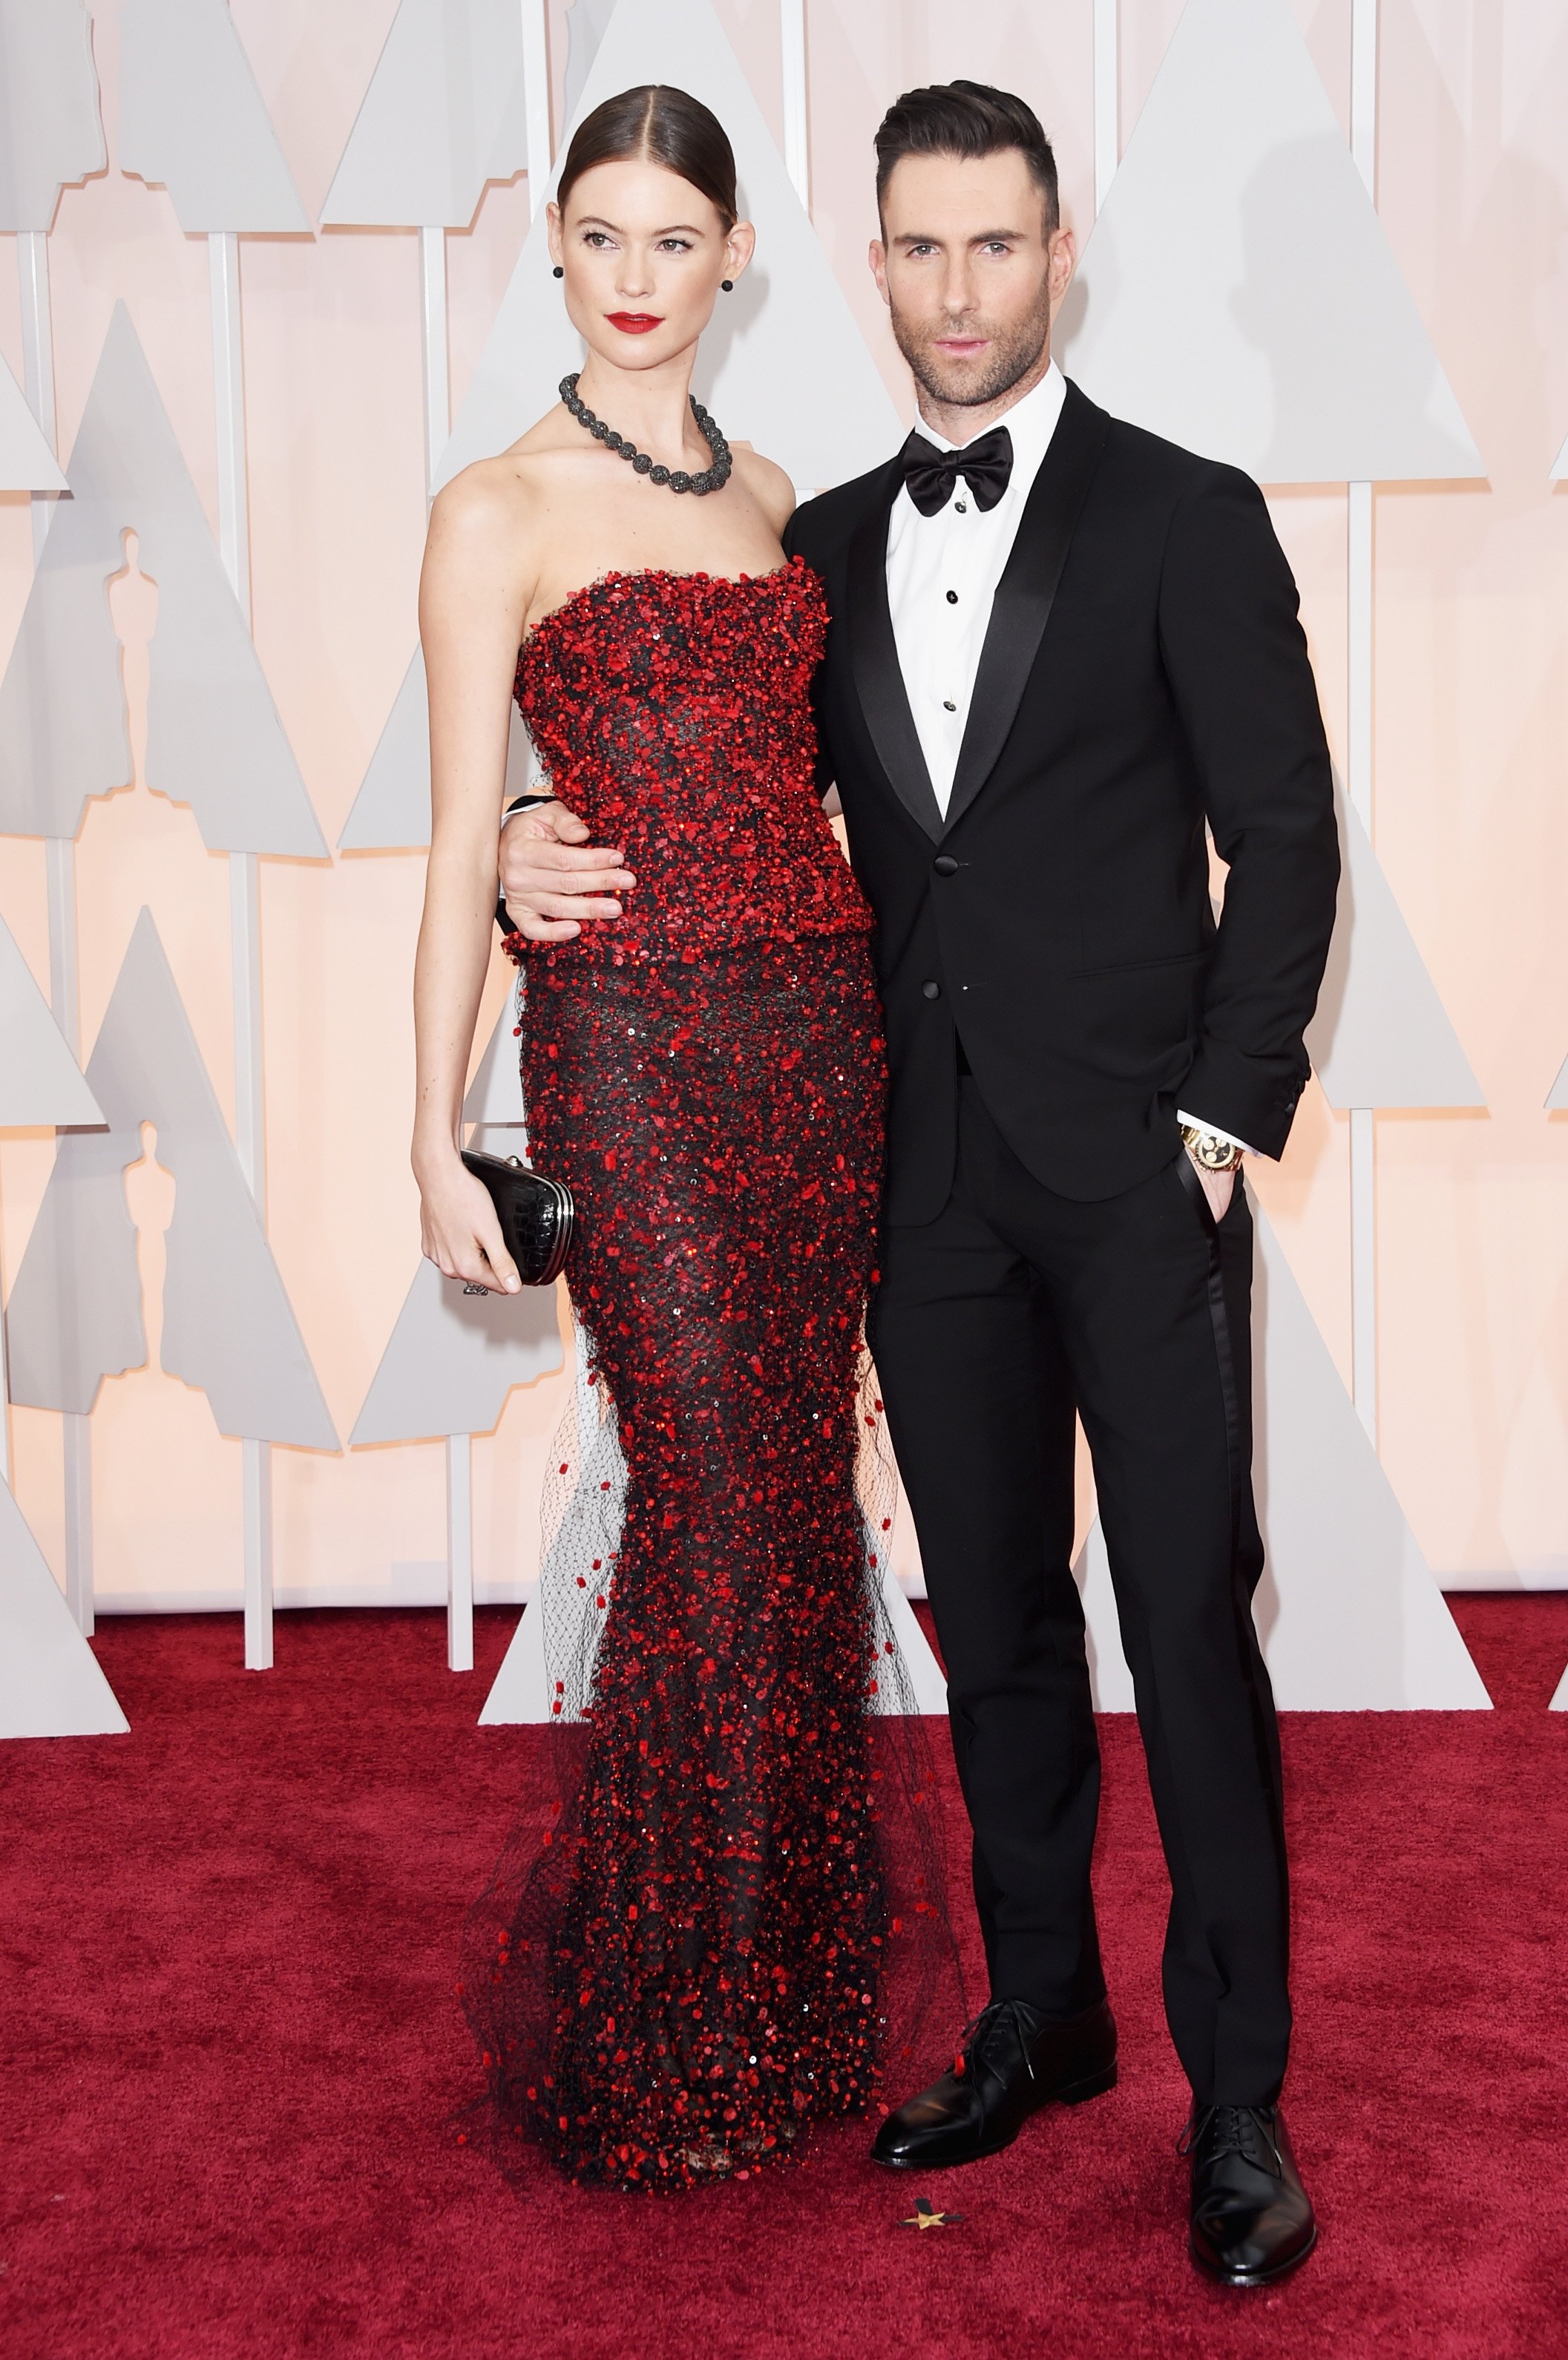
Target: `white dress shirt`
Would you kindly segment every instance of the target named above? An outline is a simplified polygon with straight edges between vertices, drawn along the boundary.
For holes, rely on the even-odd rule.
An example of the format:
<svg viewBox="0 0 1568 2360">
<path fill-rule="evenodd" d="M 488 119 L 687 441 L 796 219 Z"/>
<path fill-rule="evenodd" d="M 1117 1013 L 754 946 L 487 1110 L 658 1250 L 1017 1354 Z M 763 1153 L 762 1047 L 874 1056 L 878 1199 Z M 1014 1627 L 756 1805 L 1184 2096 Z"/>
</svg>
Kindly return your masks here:
<svg viewBox="0 0 1568 2360">
<path fill-rule="evenodd" d="M 982 511 L 961 477 L 946 505 L 931 518 L 922 516 L 904 486 L 894 501 L 887 528 L 887 580 L 895 639 L 912 714 L 939 807 L 945 817 L 996 590 L 1010 555 L 1021 514 L 1066 400 L 1066 381 L 1053 360 L 1042 380 L 1000 420 L 1012 440 L 1014 459 L 1007 488 L 994 508 Z M 920 430 L 935 447 L 944 452 L 960 448 L 922 422 Z"/>
<path fill-rule="evenodd" d="M 1013 465 L 1007 490 L 992 508 L 982 510 L 961 476 L 946 504 L 932 516 L 922 516 L 904 486 L 894 501 L 889 519 L 886 566 L 891 619 L 904 684 L 938 806 L 945 818 L 996 592 L 1012 550 L 1020 518 L 1058 424 L 1066 397 L 1066 382 L 1053 359 L 1042 379 L 996 422 L 1006 427 L 1013 444 Z M 922 421 L 920 430 L 939 451 L 961 449 Z M 1184 1109 L 1178 1109 L 1178 1120 L 1232 1137 Z"/>
</svg>

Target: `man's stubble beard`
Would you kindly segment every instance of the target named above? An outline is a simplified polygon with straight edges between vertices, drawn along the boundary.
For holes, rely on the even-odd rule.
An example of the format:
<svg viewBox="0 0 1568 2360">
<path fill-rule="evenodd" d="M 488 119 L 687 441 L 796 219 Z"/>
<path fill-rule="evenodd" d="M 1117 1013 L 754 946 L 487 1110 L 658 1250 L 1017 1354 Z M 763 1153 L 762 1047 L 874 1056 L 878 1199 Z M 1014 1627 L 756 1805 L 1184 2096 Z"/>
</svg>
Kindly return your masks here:
<svg viewBox="0 0 1568 2360">
<path fill-rule="evenodd" d="M 933 400 L 954 407 L 982 407 L 999 400 L 1037 366 L 1049 343 L 1051 318 L 1049 291 L 1043 290 L 1040 305 L 1024 320 L 1004 333 L 981 321 L 965 323 L 965 332 L 988 337 L 991 346 L 982 376 L 965 375 L 965 363 L 943 363 L 931 348 L 939 334 L 953 334 L 956 323 L 917 327 L 892 307 L 890 322 L 897 344 L 919 387 Z"/>
</svg>

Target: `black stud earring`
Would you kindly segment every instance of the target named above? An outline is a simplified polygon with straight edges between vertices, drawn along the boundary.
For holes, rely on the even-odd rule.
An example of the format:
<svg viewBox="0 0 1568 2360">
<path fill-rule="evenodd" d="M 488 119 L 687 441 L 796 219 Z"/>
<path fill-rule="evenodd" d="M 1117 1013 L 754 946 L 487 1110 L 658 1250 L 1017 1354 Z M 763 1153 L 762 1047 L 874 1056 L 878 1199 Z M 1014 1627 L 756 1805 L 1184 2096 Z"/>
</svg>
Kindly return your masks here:
<svg viewBox="0 0 1568 2360">
<path fill-rule="evenodd" d="M 564 275 L 563 267 L 559 264 L 553 267 L 553 277 L 558 280 L 562 279 Z"/>
<path fill-rule="evenodd" d="M 722 291 L 734 291 L 734 281 L 727 278 L 721 281 Z"/>
</svg>

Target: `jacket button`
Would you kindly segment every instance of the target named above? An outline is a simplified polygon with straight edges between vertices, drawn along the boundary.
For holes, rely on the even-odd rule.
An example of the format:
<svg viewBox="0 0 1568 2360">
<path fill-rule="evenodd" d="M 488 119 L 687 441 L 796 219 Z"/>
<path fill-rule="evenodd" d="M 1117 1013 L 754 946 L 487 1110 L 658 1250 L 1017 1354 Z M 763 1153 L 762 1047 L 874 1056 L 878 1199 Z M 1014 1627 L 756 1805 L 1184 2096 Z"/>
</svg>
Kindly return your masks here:
<svg viewBox="0 0 1568 2360">
<path fill-rule="evenodd" d="M 920 986 L 922 996 L 928 1000 L 935 1001 L 941 996 L 941 986 L 935 979 L 926 979 Z"/>
<path fill-rule="evenodd" d="M 959 864 L 955 858 L 944 854 L 936 857 L 933 865 L 936 874 L 945 878 L 953 876 L 958 872 Z"/>
</svg>

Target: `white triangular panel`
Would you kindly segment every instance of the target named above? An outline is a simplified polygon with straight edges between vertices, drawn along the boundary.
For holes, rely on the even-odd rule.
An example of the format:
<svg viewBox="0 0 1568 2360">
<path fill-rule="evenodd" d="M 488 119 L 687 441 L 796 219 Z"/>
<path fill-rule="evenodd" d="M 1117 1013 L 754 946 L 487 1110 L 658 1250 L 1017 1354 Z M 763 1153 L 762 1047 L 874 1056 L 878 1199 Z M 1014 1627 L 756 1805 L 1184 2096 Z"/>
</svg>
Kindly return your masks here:
<svg viewBox="0 0 1568 2360">
<path fill-rule="evenodd" d="M 757 225 L 757 261 L 720 302 L 699 356 L 694 387 L 733 440 L 746 440 L 783 466 L 802 491 L 835 484 L 884 460 L 902 439 L 898 415 L 708 0 L 619 0 L 593 62 L 570 128 L 604 98 L 644 82 L 673 82 L 702 100 L 724 126 L 735 152 L 744 213 Z M 551 268 L 542 205 L 515 269 L 439 470 L 443 484 L 468 464 L 503 450 L 555 404 L 560 377 L 583 365 L 583 346 L 567 320 Z"/>
<path fill-rule="evenodd" d="M 1340 801 L 1342 862 L 1336 925 L 1315 1015 L 1305 1038 L 1314 1068 L 1331 1104 L 1338 1109 L 1481 1107 L 1485 1102 L 1481 1089 L 1436 991 L 1359 817 L 1352 805 Z"/>
<path fill-rule="evenodd" d="M 1333 1710 L 1489 1709 L 1486 1688 L 1416 1542 L 1267 1218 L 1255 1206 L 1257 1238 L 1255 1336 L 1255 1486 L 1269 1563 L 1254 1608 L 1279 1709 Z M 1079 1562 L 1100 1710 L 1127 1710 L 1132 1703 L 1131 1679 L 1122 1653 L 1103 1537 L 1097 1521 Z"/>
<path fill-rule="evenodd" d="M 182 230 L 191 232 L 307 233 L 310 225 L 225 0 L 122 0 L 117 161 L 122 171 L 167 188 Z"/>
<path fill-rule="evenodd" d="M 460 1434 L 489 1433 L 496 1426 L 511 1390 L 562 1365 L 555 1288 L 524 1289 L 517 1295 L 465 1295 L 460 1283 L 444 1278 L 432 1262 L 421 1260 L 351 1436 L 351 1447 Z"/>
<path fill-rule="evenodd" d="M 569 121 L 576 122 L 588 77 L 616 5 L 616 0 L 573 0 L 567 13 L 568 54 L 564 78 L 564 111 Z"/>
<path fill-rule="evenodd" d="M 549 1683 L 538 1582 L 528 1585 L 520 1618 L 478 1718 L 480 1726 L 542 1724 L 550 1720 Z"/>
<path fill-rule="evenodd" d="M 150 786 L 192 809 L 208 848 L 311 857 L 327 850 L 245 620 L 126 309 L 115 306 L 68 468 L 72 496 L 56 508 L 0 692 L 0 833 L 73 838 L 88 799 L 121 785 L 132 775 L 119 651 L 105 585 L 124 566 L 123 530 L 137 532 L 139 566 L 158 586 L 158 617 L 150 647 L 147 765 Z"/>
<path fill-rule="evenodd" d="M 1475 477 L 1486 471 L 1317 74 L 1289 0 L 1189 0 L 1089 240 L 1063 326 L 1078 322 L 1062 358 L 1069 374 L 1113 413 L 1269 483 Z"/>
<path fill-rule="evenodd" d="M 8 1313 L 13 1399 L 32 1405 L 87 1414 L 103 1376 L 140 1365 L 146 1357 L 136 1236 L 124 1193 L 124 1167 L 141 1157 L 141 1122 L 156 1126 L 158 1160 L 176 1180 L 174 1214 L 168 1232 L 161 1360 L 165 1371 L 206 1393 L 220 1432 L 331 1451 L 338 1439 L 149 911 L 139 915 L 88 1065 L 87 1081 L 111 1128 L 105 1132 L 67 1132 L 59 1142 L 55 1164 L 12 1291 Z"/>
<path fill-rule="evenodd" d="M 519 1042 L 517 1033 L 516 992 L 505 1001 L 466 1095 L 463 1110 L 463 1120 L 483 1126 L 521 1126 L 525 1120 L 521 1086 Z"/>
<path fill-rule="evenodd" d="M 66 480 L 8 365 L 0 357 L 0 491 L 61 491 L 67 488 Z"/>
<path fill-rule="evenodd" d="M 417 645 L 338 840 L 339 851 L 425 847 L 430 843 L 430 823 L 428 688 L 421 649 Z"/>
<path fill-rule="evenodd" d="M 1102 1525 L 1096 1514 L 1073 1568 L 1083 1599 L 1086 1630 L 1086 1646 L 1094 1709 L 1099 1712 L 1126 1712 L 1136 1708 L 1132 1677 L 1121 1647 L 1116 1610 Z"/>
<path fill-rule="evenodd" d="M 430 837 L 430 788 L 428 686 L 421 649 L 417 646 L 339 839 L 340 851 L 426 848 Z M 515 705 L 512 709 L 504 800 L 527 792 L 529 777 L 529 747 L 526 730 Z"/>
<path fill-rule="evenodd" d="M 92 1130 L 67 1132 L 57 1143 L 55 1164 L 11 1291 L 6 1315 L 10 1395 L 21 1404 L 87 1415 L 94 1405 L 101 1379 L 145 1365 L 147 1352 L 135 1228 L 125 1195 L 124 1171 L 141 1153 L 139 1131 Z"/>
<path fill-rule="evenodd" d="M 520 0 L 401 0 L 322 210 L 322 224 L 468 226 L 487 180 L 508 179 L 528 166 Z"/>
<path fill-rule="evenodd" d="M 48 232 L 53 221 L 60 188 L 103 169 L 106 161 L 88 14 L 81 0 L 0 0 L 0 232 Z"/>
<path fill-rule="evenodd" d="M 94 1125 L 104 1120 L 14 937 L 0 919 L 0 1038 L 5 1051 L 0 1060 L 0 1129 L 62 1125 Z"/>
<path fill-rule="evenodd" d="M 1558 1110 L 1568 1109 L 1568 1059 L 1565 1060 L 1558 1074 L 1546 1101 L 1547 1110 Z"/>
<path fill-rule="evenodd" d="M 1565 1668 L 1563 1675 L 1557 1687 L 1550 1702 L 1549 1710 L 1555 1711 L 1568 1711 L 1568 1668 Z"/>
<path fill-rule="evenodd" d="M 126 1732 L 128 1723 L 85 1637 L 79 1628 L 7 1485 L 0 1480 L 0 1739 L 60 1737 Z"/>
</svg>

